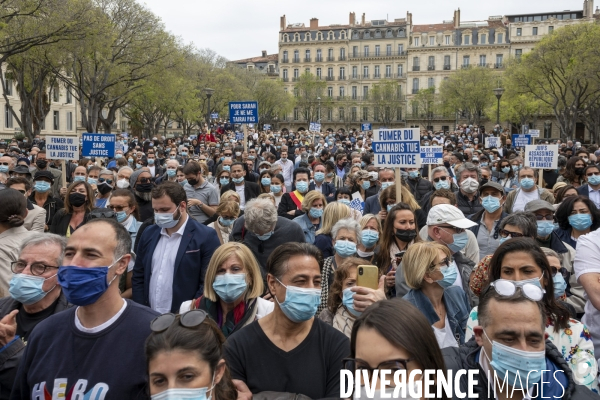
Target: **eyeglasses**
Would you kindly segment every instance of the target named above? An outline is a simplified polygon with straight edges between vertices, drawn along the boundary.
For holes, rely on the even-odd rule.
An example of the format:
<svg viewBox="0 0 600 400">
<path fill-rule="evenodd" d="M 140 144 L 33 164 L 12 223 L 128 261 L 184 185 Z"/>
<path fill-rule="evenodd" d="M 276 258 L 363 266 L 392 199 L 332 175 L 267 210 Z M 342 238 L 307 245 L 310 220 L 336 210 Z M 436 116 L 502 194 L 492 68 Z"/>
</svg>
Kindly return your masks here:
<svg viewBox="0 0 600 400">
<path fill-rule="evenodd" d="M 407 363 L 413 360 L 412 358 L 408 359 L 399 359 L 384 361 L 374 368 L 373 368 L 365 361 L 360 359 L 352 358 L 346 358 L 342 360 L 343 369 L 354 371 L 366 370 L 370 379 L 374 370 L 391 370 L 392 375 L 394 375 L 396 371 L 403 370 L 407 370 Z"/>
<path fill-rule="evenodd" d="M 499 295 L 507 297 L 511 296 L 515 294 L 517 288 L 520 288 L 524 295 L 526 297 L 533 301 L 538 301 L 542 300 L 545 290 L 534 284 L 529 282 L 523 283 L 518 281 L 514 281 L 502 279 L 498 279 L 497 281 L 491 282 L 489 287 L 493 287 Z"/>
<path fill-rule="evenodd" d="M 440 180 L 445 181 L 449 178 L 445 176 L 441 176 L 443 177 L 434 178 L 433 181 L 433 182 L 438 183 Z"/>
<path fill-rule="evenodd" d="M 30 264 L 30 268 L 31 274 L 36 276 L 43 275 L 49 268 L 56 269 L 59 267 L 55 266 L 49 266 L 44 264 L 40 262 L 35 262 Z M 18 260 L 11 263 L 11 271 L 16 274 L 22 273 L 25 268 L 29 265 L 26 261 Z"/>
<path fill-rule="evenodd" d="M 535 216 L 538 221 L 546 220 L 551 221 L 555 220 L 553 214 L 544 215 L 540 215 L 536 214 Z"/>
<path fill-rule="evenodd" d="M 7 166 L 10 164 L 7 162 L 0 162 L 0 165 Z"/>
<path fill-rule="evenodd" d="M 100 183 L 107 182 L 105 183 L 112 184 L 113 182 L 113 180 L 111 179 L 99 178 L 98 181 Z"/>
<path fill-rule="evenodd" d="M 180 315 L 179 322 L 180 325 L 187 328 L 192 328 L 198 326 L 204 322 L 208 315 L 205 311 L 196 309 L 188 311 Z M 153 332 L 158 333 L 165 331 L 176 321 L 176 315 L 172 313 L 167 313 L 157 317 L 150 322 L 150 327 Z"/>
<path fill-rule="evenodd" d="M 440 262 L 431 264 L 433 265 L 431 266 L 434 267 L 438 265 L 445 266 L 445 267 L 449 267 L 452 260 L 448 257 L 444 259 Z"/>
<path fill-rule="evenodd" d="M 518 238 L 525 237 L 525 235 L 520 233 L 508 231 L 504 229 L 501 229 L 499 230 L 500 236 L 504 238 L 509 236 L 512 238 Z"/>
<path fill-rule="evenodd" d="M 453 226 L 437 226 L 440 228 L 452 229 L 453 230 L 457 233 L 462 233 L 466 230 L 462 228 L 458 228 Z"/>
<path fill-rule="evenodd" d="M 129 206 L 120 206 L 108 205 L 107 208 L 111 209 L 116 212 L 119 212 L 129 208 Z"/>
<path fill-rule="evenodd" d="M 139 183 L 151 183 L 151 178 L 140 178 Z"/>
</svg>

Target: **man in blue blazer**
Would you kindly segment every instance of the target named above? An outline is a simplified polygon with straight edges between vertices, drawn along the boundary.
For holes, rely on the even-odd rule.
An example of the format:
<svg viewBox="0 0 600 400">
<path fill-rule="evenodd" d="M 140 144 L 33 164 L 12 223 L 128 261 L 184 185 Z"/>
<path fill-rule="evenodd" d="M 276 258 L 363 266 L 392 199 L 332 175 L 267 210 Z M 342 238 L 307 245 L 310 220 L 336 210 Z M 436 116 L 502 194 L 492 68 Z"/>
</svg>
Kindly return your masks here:
<svg viewBox="0 0 600 400">
<path fill-rule="evenodd" d="M 326 169 L 323 163 L 315 163 L 313 166 L 313 181 L 310 182 L 309 187 L 309 191 L 316 190 L 320 191 L 326 198 L 328 203 L 336 200 L 335 195 L 336 190 L 334 184 L 325 182 Z"/>
<path fill-rule="evenodd" d="M 181 303 L 202 296 L 205 275 L 210 259 L 220 243 L 213 230 L 197 222 L 187 214 L 187 195 L 179 183 L 165 182 L 152 190 L 152 205 L 155 215 L 155 224 L 145 229 L 139 241 L 132 279 L 132 296 L 134 301 L 147 306 L 161 313 L 173 312 L 178 314 Z"/>
</svg>

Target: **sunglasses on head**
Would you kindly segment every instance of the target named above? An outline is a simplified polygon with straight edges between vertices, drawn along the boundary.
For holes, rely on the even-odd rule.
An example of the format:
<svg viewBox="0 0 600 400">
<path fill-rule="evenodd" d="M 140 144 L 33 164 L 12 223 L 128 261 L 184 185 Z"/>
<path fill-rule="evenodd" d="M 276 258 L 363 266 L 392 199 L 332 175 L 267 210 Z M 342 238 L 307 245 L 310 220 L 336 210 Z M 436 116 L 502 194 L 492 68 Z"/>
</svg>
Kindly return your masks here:
<svg viewBox="0 0 600 400">
<path fill-rule="evenodd" d="M 533 301 L 538 301 L 542 300 L 545 290 L 534 284 L 529 282 L 523 283 L 518 281 L 514 281 L 502 279 L 499 279 L 491 283 L 486 291 L 493 287 L 500 296 L 510 297 L 516 293 L 517 288 L 520 288 L 524 295 L 526 297 Z"/>
<path fill-rule="evenodd" d="M 205 311 L 196 309 L 188 311 L 180 315 L 179 322 L 180 325 L 187 328 L 192 328 L 198 326 L 204 322 L 208 315 Z M 162 332 L 168 329 L 176 320 L 177 315 L 171 313 L 167 313 L 157 317 L 151 321 L 150 326 L 151 330 L 156 333 Z"/>
</svg>

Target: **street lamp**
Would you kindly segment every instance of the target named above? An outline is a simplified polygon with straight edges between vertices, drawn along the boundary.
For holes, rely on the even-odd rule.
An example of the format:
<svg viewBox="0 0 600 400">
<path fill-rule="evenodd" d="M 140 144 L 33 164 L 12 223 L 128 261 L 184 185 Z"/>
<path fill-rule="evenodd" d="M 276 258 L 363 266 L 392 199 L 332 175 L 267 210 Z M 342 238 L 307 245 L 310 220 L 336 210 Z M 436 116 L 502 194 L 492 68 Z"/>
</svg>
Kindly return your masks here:
<svg viewBox="0 0 600 400">
<path fill-rule="evenodd" d="M 497 125 L 500 125 L 500 100 L 505 90 L 504 88 L 499 87 L 495 89 L 492 90 L 497 98 Z"/>
<path fill-rule="evenodd" d="M 208 100 L 207 119 L 207 128 L 210 129 L 210 115 L 211 111 L 210 106 L 210 99 L 214 92 L 214 89 L 209 88 L 205 88 L 204 91 L 206 95 Z"/>
</svg>

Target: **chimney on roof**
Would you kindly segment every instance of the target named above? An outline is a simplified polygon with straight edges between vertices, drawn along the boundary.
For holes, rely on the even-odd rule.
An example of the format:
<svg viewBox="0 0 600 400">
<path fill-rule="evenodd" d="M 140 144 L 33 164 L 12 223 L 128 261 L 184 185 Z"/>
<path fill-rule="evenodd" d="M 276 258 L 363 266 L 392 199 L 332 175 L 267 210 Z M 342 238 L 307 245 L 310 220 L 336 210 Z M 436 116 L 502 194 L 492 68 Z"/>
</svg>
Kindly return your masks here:
<svg viewBox="0 0 600 400">
<path fill-rule="evenodd" d="M 355 12 L 350 12 L 349 17 L 349 25 L 353 26 L 354 24 L 355 26 Z"/>
<path fill-rule="evenodd" d="M 365 24 L 365 13 L 362 14 L 361 25 L 364 26 Z"/>
<path fill-rule="evenodd" d="M 280 30 L 284 30 L 286 27 L 286 17 L 284 14 L 281 18 L 280 16 Z"/>
<path fill-rule="evenodd" d="M 454 28 L 459 28 L 460 26 L 460 7 L 459 9 L 454 11 L 454 16 L 453 20 L 454 24 Z"/>
<path fill-rule="evenodd" d="M 318 24 L 319 20 L 316 18 L 311 18 L 310 21 L 310 29 L 316 29 L 318 28 Z"/>
<path fill-rule="evenodd" d="M 262 57 L 267 57 L 267 51 L 266 50 L 262 50 Z"/>
<path fill-rule="evenodd" d="M 412 13 L 408 12 L 407 11 L 406 23 L 408 27 L 412 26 Z"/>
<path fill-rule="evenodd" d="M 594 13 L 594 7 L 593 0 L 584 0 L 583 9 L 583 16 L 587 18 L 592 18 Z"/>
</svg>

